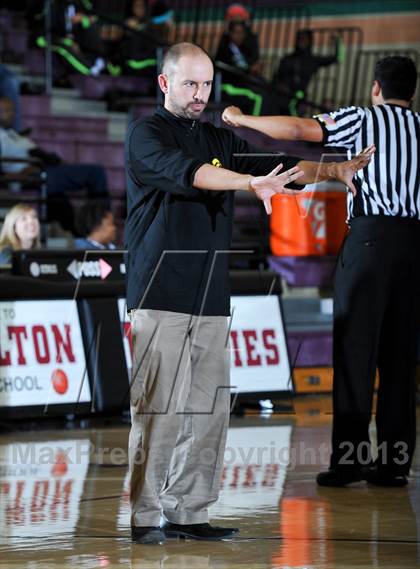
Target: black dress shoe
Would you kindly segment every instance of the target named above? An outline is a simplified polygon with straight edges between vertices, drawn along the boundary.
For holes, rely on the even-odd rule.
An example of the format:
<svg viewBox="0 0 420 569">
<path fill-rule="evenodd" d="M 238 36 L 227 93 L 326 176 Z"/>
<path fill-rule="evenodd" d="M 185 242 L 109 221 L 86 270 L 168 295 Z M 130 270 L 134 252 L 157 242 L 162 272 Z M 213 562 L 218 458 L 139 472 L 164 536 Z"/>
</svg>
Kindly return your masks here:
<svg viewBox="0 0 420 569">
<path fill-rule="evenodd" d="M 184 538 L 189 538 L 197 540 L 204 540 L 215 541 L 224 539 L 230 537 L 239 532 L 239 528 L 230 528 L 214 527 L 207 523 L 182 525 L 169 522 L 165 522 L 161 527 L 167 538 L 179 537 Z"/>
<path fill-rule="evenodd" d="M 371 468 L 367 477 L 367 482 L 374 485 L 386 487 L 403 487 L 408 484 L 408 480 L 406 475 L 393 473 L 388 471 L 375 468 Z"/>
<path fill-rule="evenodd" d="M 132 526 L 131 528 L 132 542 L 139 544 L 160 544 L 164 543 L 166 539 L 165 534 L 160 527 L 156 526 Z"/>
<path fill-rule="evenodd" d="M 318 485 L 330 487 L 343 487 L 353 483 L 363 481 L 367 478 L 369 469 L 365 468 L 354 469 L 340 468 L 331 468 L 329 470 L 319 473 L 316 480 L 317 480 Z"/>
</svg>

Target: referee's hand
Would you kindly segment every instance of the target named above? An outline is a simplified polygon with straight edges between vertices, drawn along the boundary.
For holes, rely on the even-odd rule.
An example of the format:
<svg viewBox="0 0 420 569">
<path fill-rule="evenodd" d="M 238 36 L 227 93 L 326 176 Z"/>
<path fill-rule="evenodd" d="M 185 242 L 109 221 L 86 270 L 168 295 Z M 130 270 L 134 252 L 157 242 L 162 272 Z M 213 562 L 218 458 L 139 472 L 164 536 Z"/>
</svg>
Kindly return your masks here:
<svg viewBox="0 0 420 569">
<path fill-rule="evenodd" d="M 373 144 L 366 148 L 359 154 L 349 161 L 335 163 L 336 169 L 337 179 L 344 183 L 350 190 L 355 197 L 357 193 L 356 188 L 353 183 L 353 178 L 357 171 L 366 167 L 369 163 L 376 149 L 375 145 Z"/>
</svg>

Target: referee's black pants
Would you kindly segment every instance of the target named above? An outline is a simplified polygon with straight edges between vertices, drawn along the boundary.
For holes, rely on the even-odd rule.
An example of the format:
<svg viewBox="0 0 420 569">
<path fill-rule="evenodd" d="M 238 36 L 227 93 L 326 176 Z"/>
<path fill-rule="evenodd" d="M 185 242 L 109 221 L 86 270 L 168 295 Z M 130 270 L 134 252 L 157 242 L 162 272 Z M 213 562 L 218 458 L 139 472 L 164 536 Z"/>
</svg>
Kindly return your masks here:
<svg viewBox="0 0 420 569">
<path fill-rule="evenodd" d="M 331 468 L 358 468 L 369 464 L 371 459 L 369 434 L 376 367 L 379 371 L 380 379 L 377 402 L 376 420 L 378 452 L 377 466 L 392 475 L 408 474 L 414 452 L 416 431 L 415 418 L 415 376 L 419 322 L 420 288 L 420 221 L 398 217 L 368 216 L 352 219 L 350 231 L 339 256 L 335 279 L 334 312 L 334 348 L 333 427 Z"/>
</svg>

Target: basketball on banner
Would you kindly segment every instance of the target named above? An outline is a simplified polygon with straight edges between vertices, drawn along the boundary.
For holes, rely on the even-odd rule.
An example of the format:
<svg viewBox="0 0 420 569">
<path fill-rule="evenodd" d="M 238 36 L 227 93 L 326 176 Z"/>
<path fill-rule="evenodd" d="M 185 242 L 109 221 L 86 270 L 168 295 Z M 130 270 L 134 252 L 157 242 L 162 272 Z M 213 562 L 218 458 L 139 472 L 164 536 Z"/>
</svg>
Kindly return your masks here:
<svg viewBox="0 0 420 569">
<path fill-rule="evenodd" d="M 62 395 L 66 393 L 68 389 L 68 379 L 66 374 L 62 369 L 57 369 L 53 371 L 51 380 L 53 386 L 55 390 L 58 394 Z"/>
</svg>

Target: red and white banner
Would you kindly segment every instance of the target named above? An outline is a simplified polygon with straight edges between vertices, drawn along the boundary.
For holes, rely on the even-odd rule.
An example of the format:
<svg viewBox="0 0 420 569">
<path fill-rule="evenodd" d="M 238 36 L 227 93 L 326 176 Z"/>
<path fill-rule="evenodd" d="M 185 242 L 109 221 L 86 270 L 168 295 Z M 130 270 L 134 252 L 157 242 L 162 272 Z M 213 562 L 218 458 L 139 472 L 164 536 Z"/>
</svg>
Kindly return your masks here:
<svg viewBox="0 0 420 569">
<path fill-rule="evenodd" d="M 290 367 L 285 332 L 280 310 L 279 300 L 277 296 L 233 296 L 231 300 L 231 312 L 232 316 L 230 338 L 230 347 L 232 356 L 231 377 L 232 391 L 240 393 L 270 391 L 284 391 L 292 389 Z"/>
<path fill-rule="evenodd" d="M 231 379 L 232 391 L 241 393 L 252 392 L 277 391 L 292 390 L 290 365 L 289 361 L 284 327 L 281 315 L 279 301 L 277 296 L 233 296 L 231 300 L 231 307 L 232 318 L 230 332 L 231 370 Z M 119 299 L 119 309 L 120 319 L 123 329 L 123 339 L 127 365 L 130 377 L 132 364 L 131 351 L 131 335 L 130 322 L 126 312 L 125 299 Z"/>
<path fill-rule="evenodd" d="M 0 406 L 30 406 L 68 403 L 89 402 L 91 397 L 80 325 L 75 300 L 53 300 L 39 301 L 22 301 L 0 302 Z"/>
</svg>

